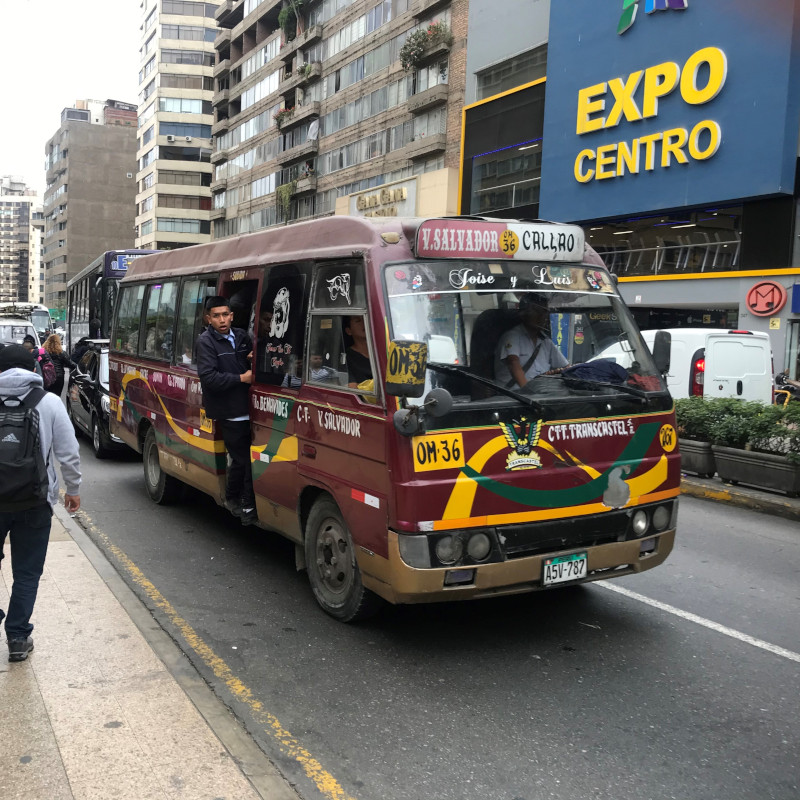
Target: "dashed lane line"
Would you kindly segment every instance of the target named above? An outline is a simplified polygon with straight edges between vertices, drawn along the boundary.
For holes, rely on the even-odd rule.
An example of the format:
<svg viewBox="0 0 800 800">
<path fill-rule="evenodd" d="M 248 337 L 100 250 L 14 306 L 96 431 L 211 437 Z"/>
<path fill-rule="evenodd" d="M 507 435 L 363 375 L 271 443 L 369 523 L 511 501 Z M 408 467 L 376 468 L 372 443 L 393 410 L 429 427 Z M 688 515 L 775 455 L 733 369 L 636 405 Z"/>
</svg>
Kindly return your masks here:
<svg viewBox="0 0 800 800">
<path fill-rule="evenodd" d="M 597 582 L 592 585 L 612 591 L 679 617 L 766 651 L 783 658 L 800 663 L 800 654 L 762 640 L 694 614 L 637 593 L 617 585 L 606 582 Z"/>
</svg>

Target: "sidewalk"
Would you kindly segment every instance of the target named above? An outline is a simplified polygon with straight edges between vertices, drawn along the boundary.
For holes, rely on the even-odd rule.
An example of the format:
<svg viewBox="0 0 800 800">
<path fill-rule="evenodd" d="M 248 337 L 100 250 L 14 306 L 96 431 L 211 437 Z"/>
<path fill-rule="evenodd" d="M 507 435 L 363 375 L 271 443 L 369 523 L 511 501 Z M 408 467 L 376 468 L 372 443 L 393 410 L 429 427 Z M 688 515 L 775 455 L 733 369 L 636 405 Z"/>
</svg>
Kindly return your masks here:
<svg viewBox="0 0 800 800">
<path fill-rule="evenodd" d="M 164 800 L 174 798 L 221 800 L 297 800 L 297 796 L 201 678 L 62 506 L 55 514 L 46 564 L 33 617 L 35 650 L 24 663 L 8 664 L 3 634 L 0 658 L 0 794 L 3 800 Z M 8 548 L 0 576 L 0 601 L 7 610 L 11 576 Z"/>
<path fill-rule="evenodd" d="M 800 498 L 792 498 L 783 494 L 744 486 L 725 484 L 717 477 L 707 479 L 691 475 L 683 475 L 681 482 L 681 494 L 687 495 L 751 509 L 757 511 L 800 521 Z"/>
</svg>

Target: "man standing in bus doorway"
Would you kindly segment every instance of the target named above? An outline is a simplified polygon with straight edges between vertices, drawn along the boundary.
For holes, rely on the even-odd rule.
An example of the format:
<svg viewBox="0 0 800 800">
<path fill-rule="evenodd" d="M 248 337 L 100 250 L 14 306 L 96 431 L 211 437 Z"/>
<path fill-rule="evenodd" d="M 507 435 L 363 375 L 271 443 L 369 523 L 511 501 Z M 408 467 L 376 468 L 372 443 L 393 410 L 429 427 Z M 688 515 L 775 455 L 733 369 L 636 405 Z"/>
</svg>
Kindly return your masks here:
<svg viewBox="0 0 800 800">
<path fill-rule="evenodd" d="M 207 328 L 198 338 L 196 350 L 198 373 L 201 383 L 204 409 L 208 418 L 217 421 L 231 462 L 227 474 L 226 496 L 223 505 L 246 526 L 257 521 L 250 455 L 251 435 L 249 412 L 249 387 L 253 380 L 253 373 L 249 362 L 252 357 L 252 340 L 243 329 L 232 327 L 233 315 L 228 299 L 220 296 L 206 298 L 205 305 Z"/>
</svg>

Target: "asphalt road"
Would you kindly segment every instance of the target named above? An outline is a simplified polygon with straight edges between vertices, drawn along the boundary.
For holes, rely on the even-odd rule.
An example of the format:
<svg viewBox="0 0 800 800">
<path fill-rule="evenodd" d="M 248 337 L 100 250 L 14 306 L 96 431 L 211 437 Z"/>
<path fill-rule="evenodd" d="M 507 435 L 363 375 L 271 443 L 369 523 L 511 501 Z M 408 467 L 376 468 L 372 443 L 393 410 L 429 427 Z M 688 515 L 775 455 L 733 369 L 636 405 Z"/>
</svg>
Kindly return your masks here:
<svg viewBox="0 0 800 800">
<path fill-rule="evenodd" d="M 800 795 L 800 533 L 795 523 L 706 501 L 682 498 L 677 547 L 665 565 L 642 575 L 573 589 L 475 603 L 391 608 L 369 624 L 348 627 L 332 620 L 316 607 L 304 574 L 295 571 L 293 546 L 276 536 L 237 524 L 208 498 L 192 492 L 176 507 L 156 507 L 145 494 L 141 462 L 130 456 L 97 462 L 83 441 L 83 523 L 208 682 L 238 716 L 304 800 L 538 800 L 542 798 L 796 800 Z M 134 583 L 130 565 L 142 572 Z"/>
</svg>

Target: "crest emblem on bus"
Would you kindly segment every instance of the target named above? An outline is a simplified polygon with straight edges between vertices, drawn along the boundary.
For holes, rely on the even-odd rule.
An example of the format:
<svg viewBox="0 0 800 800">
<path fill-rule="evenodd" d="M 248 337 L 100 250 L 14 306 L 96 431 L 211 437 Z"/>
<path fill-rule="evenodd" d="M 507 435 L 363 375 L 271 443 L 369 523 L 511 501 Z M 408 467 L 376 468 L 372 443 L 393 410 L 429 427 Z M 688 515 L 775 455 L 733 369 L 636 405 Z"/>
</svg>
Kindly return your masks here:
<svg viewBox="0 0 800 800">
<path fill-rule="evenodd" d="M 286 287 L 282 287 L 277 293 L 273 303 L 273 316 L 270 325 L 270 329 L 269 336 L 277 338 L 283 338 L 287 331 L 289 325 L 290 303 L 290 296 L 289 291 Z"/>
<path fill-rule="evenodd" d="M 688 0 L 623 0 L 623 11 L 618 24 L 617 34 L 623 34 L 632 27 L 636 19 L 639 4 L 643 1 L 646 14 L 651 14 L 657 11 L 676 10 L 684 10 L 688 8 Z"/>
<path fill-rule="evenodd" d="M 542 419 L 532 424 L 525 416 L 518 420 L 513 420 L 511 424 L 505 423 L 499 423 L 508 444 L 513 452 L 508 454 L 506 465 L 506 470 L 534 469 L 542 467 L 540 457 L 533 449 L 538 446 L 542 425 Z"/>
<path fill-rule="evenodd" d="M 335 301 L 340 294 L 347 300 L 348 305 L 351 305 L 350 292 L 350 275 L 346 272 L 327 280 L 331 302 Z"/>
</svg>

